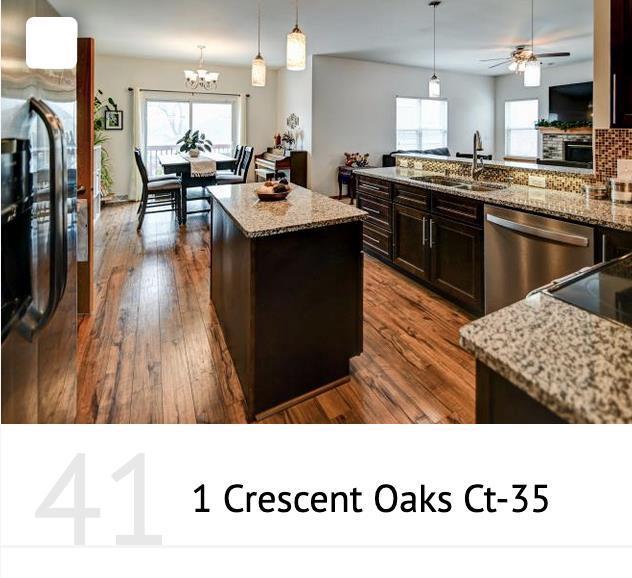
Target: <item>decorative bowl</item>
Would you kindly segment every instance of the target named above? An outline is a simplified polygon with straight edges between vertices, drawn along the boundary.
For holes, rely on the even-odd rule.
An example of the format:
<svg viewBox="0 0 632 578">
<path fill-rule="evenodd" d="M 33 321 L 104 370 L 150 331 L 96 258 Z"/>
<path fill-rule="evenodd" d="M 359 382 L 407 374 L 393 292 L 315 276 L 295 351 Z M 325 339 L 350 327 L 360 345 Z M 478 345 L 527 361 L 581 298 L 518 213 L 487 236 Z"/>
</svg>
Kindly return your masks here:
<svg viewBox="0 0 632 578">
<path fill-rule="evenodd" d="M 293 188 L 289 184 L 281 185 L 285 188 L 281 191 L 275 190 L 279 185 L 280 183 L 272 181 L 263 185 L 255 191 L 259 199 L 264 202 L 285 200 Z"/>
</svg>

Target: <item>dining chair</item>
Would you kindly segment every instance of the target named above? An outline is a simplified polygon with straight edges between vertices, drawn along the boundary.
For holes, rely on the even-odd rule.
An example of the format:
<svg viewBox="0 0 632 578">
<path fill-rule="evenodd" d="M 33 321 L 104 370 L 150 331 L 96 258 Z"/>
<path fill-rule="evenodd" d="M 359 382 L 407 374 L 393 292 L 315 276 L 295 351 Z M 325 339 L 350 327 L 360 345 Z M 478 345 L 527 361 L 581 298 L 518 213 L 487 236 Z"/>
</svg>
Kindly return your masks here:
<svg viewBox="0 0 632 578">
<path fill-rule="evenodd" d="M 237 174 L 241 161 L 244 147 L 240 145 L 236 145 L 233 158 L 235 159 L 235 163 L 231 169 L 226 169 L 216 171 L 218 175 L 232 175 Z"/>
<path fill-rule="evenodd" d="M 246 146 L 243 148 L 241 161 L 238 165 L 236 174 L 232 175 L 217 174 L 217 183 L 218 185 L 247 183 L 249 169 L 254 155 L 254 147 Z"/>
<path fill-rule="evenodd" d="M 181 221 L 181 180 L 176 177 L 161 176 L 159 177 L 149 177 L 147 171 L 140 149 L 134 148 L 134 155 L 136 163 L 142 182 L 142 194 L 138 210 L 138 223 L 137 230 L 141 229 L 146 214 L 162 213 L 167 212 L 175 212 L 179 225 Z"/>
</svg>

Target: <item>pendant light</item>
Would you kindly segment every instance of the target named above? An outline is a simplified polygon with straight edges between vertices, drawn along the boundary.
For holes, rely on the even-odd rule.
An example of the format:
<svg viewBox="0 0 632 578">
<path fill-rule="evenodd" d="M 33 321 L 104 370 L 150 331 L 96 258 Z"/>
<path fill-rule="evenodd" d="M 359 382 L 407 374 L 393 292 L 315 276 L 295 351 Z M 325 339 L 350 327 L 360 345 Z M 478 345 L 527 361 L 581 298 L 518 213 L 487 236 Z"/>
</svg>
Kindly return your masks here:
<svg viewBox="0 0 632 578">
<path fill-rule="evenodd" d="M 441 95 L 441 87 L 440 80 L 436 73 L 436 8 L 441 4 L 441 0 L 435 0 L 429 3 L 429 6 L 433 8 L 433 75 L 429 82 L 429 98 L 439 98 Z"/>
<path fill-rule="evenodd" d="M 264 59 L 261 54 L 261 4 L 260 0 L 258 2 L 258 51 L 257 55 L 252 62 L 251 76 L 252 86 L 255 87 L 265 87 L 266 83 L 266 64 Z"/>
<path fill-rule="evenodd" d="M 291 71 L 301 71 L 306 69 L 306 37 L 299 27 L 299 0 L 296 0 L 296 21 L 294 29 L 287 35 L 287 69 Z"/>
<path fill-rule="evenodd" d="M 541 84 L 541 63 L 535 55 L 534 46 L 534 0 L 531 0 L 531 55 L 526 63 L 524 73 L 524 87 L 539 87 Z"/>
</svg>

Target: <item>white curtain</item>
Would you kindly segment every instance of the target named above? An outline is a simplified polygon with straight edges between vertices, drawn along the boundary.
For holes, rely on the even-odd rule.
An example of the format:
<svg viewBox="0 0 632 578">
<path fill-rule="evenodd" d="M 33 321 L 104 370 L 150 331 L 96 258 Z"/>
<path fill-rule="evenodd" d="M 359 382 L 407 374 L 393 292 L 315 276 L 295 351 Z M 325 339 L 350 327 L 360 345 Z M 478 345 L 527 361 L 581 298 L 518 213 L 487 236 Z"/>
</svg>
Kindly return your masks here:
<svg viewBox="0 0 632 578">
<path fill-rule="evenodd" d="M 142 150 L 143 146 L 143 142 L 142 97 L 139 88 L 133 88 L 132 99 L 132 149 L 130 152 L 132 164 L 132 169 L 130 175 L 130 179 L 128 197 L 129 201 L 139 201 L 142 193 L 142 184 L 135 161 L 133 157 L 133 150 L 136 146 Z"/>
<path fill-rule="evenodd" d="M 247 136 L 248 136 L 247 130 L 248 112 L 248 96 L 243 92 L 240 96 L 239 104 L 240 110 L 239 112 L 240 116 L 240 125 L 239 144 L 243 146 L 248 144 Z"/>
</svg>

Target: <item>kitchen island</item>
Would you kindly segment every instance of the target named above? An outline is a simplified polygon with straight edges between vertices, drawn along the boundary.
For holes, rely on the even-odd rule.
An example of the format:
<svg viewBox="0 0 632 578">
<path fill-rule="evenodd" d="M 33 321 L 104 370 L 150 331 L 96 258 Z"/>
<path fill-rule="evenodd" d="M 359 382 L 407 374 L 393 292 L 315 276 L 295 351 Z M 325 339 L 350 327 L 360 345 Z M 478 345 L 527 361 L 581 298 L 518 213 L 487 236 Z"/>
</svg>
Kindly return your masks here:
<svg viewBox="0 0 632 578">
<path fill-rule="evenodd" d="M 212 186 L 211 236 L 211 297 L 244 392 L 250 420 L 261 418 L 347 381 L 349 374 L 349 360 L 362 352 L 363 277 L 362 222 L 367 215 L 362 211 L 301 187 L 295 187 L 284 202 L 260 202 L 254 192 L 261 184 Z"/>
</svg>

